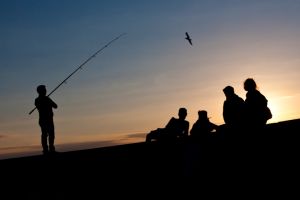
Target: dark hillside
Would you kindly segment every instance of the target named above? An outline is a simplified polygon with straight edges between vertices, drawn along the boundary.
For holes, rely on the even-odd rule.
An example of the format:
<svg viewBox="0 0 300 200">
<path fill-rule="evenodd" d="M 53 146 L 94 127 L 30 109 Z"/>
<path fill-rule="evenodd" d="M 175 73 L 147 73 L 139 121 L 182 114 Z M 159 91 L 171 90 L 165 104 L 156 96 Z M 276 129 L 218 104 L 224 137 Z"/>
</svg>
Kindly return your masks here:
<svg viewBox="0 0 300 200">
<path fill-rule="evenodd" d="M 178 185 L 187 183 L 183 179 L 209 183 L 209 182 L 220 183 L 227 182 L 236 186 L 248 184 L 273 184 L 277 185 L 298 182 L 299 163 L 299 145 L 300 119 L 268 124 L 265 132 L 257 133 L 249 140 L 245 137 L 239 137 L 229 140 L 224 137 L 216 137 L 211 141 L 202 145 L 189 139 L 172 144 L 162 144 L 155 142 L 148 144 L 143 142 L 131 144 L 68 152 L 45 156 L 34 156 L 1 160 L 0 165 L 2 174 L 1 179 L 3 194 L 13 197 L 19 197 L 31 199 L 62 199 L 67 196 L 78 197 L 85 197 L 91 195 L 108 193 L 113 196 L 118 194 L 107 192 L 110 188 L 142 187 L 146 190 L 157 187 L 165 183 Z M 152 185 L 149 189 L 147 184 Z M 223 188 L 229 185 L 225 184 Z"/>
</svg>

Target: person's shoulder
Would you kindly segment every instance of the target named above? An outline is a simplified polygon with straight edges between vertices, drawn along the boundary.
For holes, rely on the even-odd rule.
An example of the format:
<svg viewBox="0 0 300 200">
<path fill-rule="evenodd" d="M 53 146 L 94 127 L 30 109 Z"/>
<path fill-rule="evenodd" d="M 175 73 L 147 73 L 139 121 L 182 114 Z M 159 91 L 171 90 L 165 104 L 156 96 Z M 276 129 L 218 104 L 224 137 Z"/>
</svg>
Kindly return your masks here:
<svg viewBox="0 0 300 200">
<path fill-rule="evenodd" d="M 200 120 L 198 118 L 193 124 L 195 125 L 200 124 Z"/>
<path fill-rule="evenodd" d="M 241 102 L 244 102 L 244 99 L 242 97 L 238 96 L 237 95 L 237 99 Z"/>
<path fill-rule="evenodd" d="M 35 101 L 39 101 L 43 98 L 40 96 L 39 96 L 35 98 Z"/>
<path fill-rule="evenodd" d="M 256 95 L 260 97 L 261 98 L 266 100 L 266 98 L 260 91 L 256 90 Z"/>
<path fill-rule="evenodd" d="M 176 121 L 178 120 L 174 117 L 171 117 L 170 121 Z"/>
<path fill-rule="evenodd" d="M 255 90 L 254 89 L 253 94 L 261 96 L 262 94 L 259 90 Z"/>
<path fill-rule="evenodd" d="M 177 122 L 177 119 L 175 117 L 171 117 L 167 125 L 168 126 L 172 124 Z"/>
</svg>

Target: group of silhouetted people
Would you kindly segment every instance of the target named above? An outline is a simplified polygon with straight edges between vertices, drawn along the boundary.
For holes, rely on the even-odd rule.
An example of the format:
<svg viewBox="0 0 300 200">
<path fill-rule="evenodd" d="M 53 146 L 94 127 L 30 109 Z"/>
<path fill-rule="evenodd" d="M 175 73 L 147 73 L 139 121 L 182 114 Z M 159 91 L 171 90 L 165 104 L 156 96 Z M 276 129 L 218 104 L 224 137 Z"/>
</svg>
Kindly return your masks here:
<svg viewBox="0 0 300 200">
<path fill-rule="evenodd" d="M 172 117 L 165 127 L 154 130 L 146 135 L 146 142 L 151 142 L 152 140 L 165 141 L 174 141 L 180 138 L 186 138 L 189 136 L 197 140 L 204 141 L 211 137 L 212 133 L 219 131 L 229 133 L 232 135 L 236 134 L 241 131 L 256 133 L 265 126 L 267 122 L 272 116 L 271 112 L 267 105 L 268 101 L 264 95 L 260 93 L 253 78 L 249 78 L 244 81 L 244 89 L 247 91 L 245 100 L 244 100 L 236 94 L 232 86 L 226 86 L 223 90 L 226 97 L 223 106 L 223 117 L 225 124 L 220 126 L 210 122 L 206 110 L 198 110 L 198 118 L 189 132 L 190 123 L 186 120 L 187 114 L 187 109 L 183 107 L 179 109 L 178 118 Z M 39 85 L 37 88 L 37 92 L 39 96 L 35 99 L 35 105 L 39 112 L 39 123 L 41 130 L 41 142 L 44 154 L 56 152 L 54 144 L 55 136 L 55 132 L 53 118 L 53 108 L 57 108 L 57 104 L 48 97 L 45 85 Z"/>
<path fill-rule="evenodd" d="M 186 119 L 187 113 L 187 108 L 179 108 L 179 118 L 172 117 L 166 127 L 157 129 L 152 131 L 146 135 L 146 142 L 151 142 L 152 140 L 165 141 L 173 141 L 179 138 L 185 138 L 189 136 L 193 139 L 200 141 L 206 141 L 213 136 L 213 133 L 217 132 L 233 138 L 242 131 L 246 134 L 256 134 L 264 128 L 268 120 L 272 118 L 271 112 L 267 105 L 268 101 L 264 95 L 258 90 L 256 83 L 253 78 L 249 78 L 244 81 L 244 90 L 247 91 L 245 100 L 236 94 L 232 86 L 226 86 L 223 91 L 226 98 L 223 104 L 223 117 L 225 124 L 219 126 L 211 122 L 208 117 L 206 110 L 198 110 L 198 118 L 189 132 L 189 123 Z"/>
</svg>

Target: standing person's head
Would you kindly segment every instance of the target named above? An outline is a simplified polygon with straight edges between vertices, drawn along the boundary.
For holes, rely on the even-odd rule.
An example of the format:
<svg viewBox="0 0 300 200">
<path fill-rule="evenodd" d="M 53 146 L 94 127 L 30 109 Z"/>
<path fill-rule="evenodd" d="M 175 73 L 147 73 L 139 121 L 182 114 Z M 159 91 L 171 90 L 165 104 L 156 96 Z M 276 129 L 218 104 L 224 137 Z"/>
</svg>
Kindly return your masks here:
<svg viewBox="0 0 300 200">
<path fill-rule="evenodd" d="M 256 83 L 253 78 L 249 78 L 245 80 L 244 85 L 244 89 L 247 91 L 253 91 L 257 89 L 257 87 Z"/>
<path fill-rule="evenodd" d="M 44 85 L 39 85 L 37 88 L 37 93 L 41 96 L 45 96 L 47 91 L 46 88 L 46 86 Z"/>
<path fill-rule="evenodd" d="M 231 86 L 226 86 L 223 90 L 224 93 L 227 98 L 233 95 L 234 93 L 234 88 Z"/>
<path fill-rule="evenodd" d="M 180 119 L 185 119 L 187 115 L 187 109 L 182 107 L 182 108 L 179 109 L 178 115 Z"/>
</svg>

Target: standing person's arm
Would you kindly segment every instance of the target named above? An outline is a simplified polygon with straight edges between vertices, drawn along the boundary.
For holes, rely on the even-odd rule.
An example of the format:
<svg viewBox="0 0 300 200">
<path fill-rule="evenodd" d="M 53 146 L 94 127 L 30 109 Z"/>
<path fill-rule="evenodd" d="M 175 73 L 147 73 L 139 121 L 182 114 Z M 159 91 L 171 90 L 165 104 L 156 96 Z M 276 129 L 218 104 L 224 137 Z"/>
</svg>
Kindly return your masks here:
<svg viewBox="0 0 300 200">
<path fill-rule="evenodd" d="M 49 97 L 50 103 L 51 101 L 51 106 L 56 109 L 58 107 L 56 103 L 51 99 Z"/>
<path fill-rule="evenodd" d="M 37 98 L 36 98 L 34 103 L 38 111 L 40 110 L 41 106 L 41 101 L 39 97 Z"/>
<path fill-rule="evenodd" d="M 38 104 L 37 99 L 35 99 L 34 104 L 38 110 Z"/>
</svg>

